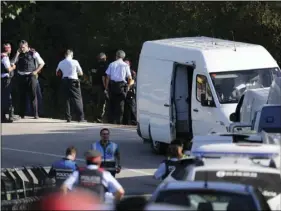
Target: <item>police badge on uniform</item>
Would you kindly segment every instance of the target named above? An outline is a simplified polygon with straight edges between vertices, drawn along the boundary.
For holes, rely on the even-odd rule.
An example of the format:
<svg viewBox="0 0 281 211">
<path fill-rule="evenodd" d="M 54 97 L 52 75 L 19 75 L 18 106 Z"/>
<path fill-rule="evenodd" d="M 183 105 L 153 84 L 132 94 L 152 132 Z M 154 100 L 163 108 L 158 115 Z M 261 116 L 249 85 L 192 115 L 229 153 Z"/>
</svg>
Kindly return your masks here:
<svg viewBox="0 0 281 211">
<path fill-rule="evenodd" d="M 113 152 L 112 151 L 109 147 L 106 151 L 106 154 L 111 155 L 112 155 Z"/>
</svg>

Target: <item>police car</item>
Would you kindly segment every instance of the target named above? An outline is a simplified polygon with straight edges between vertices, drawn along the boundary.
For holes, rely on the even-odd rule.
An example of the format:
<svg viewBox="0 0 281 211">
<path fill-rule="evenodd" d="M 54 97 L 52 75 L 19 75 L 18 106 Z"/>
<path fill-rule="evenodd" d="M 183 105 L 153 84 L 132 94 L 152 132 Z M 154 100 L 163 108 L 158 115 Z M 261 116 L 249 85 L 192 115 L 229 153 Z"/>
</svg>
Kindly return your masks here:
<svg viewBox="0 0 281 211">
<path fill-rule="evenodd" d="M 225 139 L 226 138 L 222 137 L 222 142 L 217 141 L 215 145 L 213 141 L 211 141 L 207 145 L 205 139 L 200 143 L 194 143 L 190 152 L 189 151 L 190 157 L 186 159 L 187 166 L 186 164 L 183 170 L 178 168 L 171 172 L 162 182 L 165 183 L 171 181 L 179 180 L 184 177 L 186 173 L 184 169 L 188 169 L 188 167 L 200 164 L 200 162 L 203 160 L 198 158 L 203 155 L 203 159 L 206 164 L 211 165 L 214 159 L 210 159 L 212 155 L 216 157 L 222 157 L 231 156 L 237 157 L 237 156 L 241 157 L 245 157 L 244 164 L 253 162 L 247 158 L 255 155 L 263 159 L 253 159 L 257 162 L 266 166 L 274 165 L 278 168 L 280 168 L 280 153 L 281 151 L 280 146 L 254 143 L 239 143 L 235 144 L 231 143 L 225 143 Z M 232 162 L 234 158 L 227 159 Z"/>
<path fill-rule="evenodd" d="M 211 182 L 206 180 L 204 181 L 190 182 L 179 181 L 175 182 L 169 182 L 165 184 L 160 185 L 155 191 L 152 196 L 149 200 L 148 204 L 169 204 L 187 208 L 184 210 L 206 210 L 210 211 L 217 210 L 263 210 L 270 210 L 269 206 L 266 202 L 265 198 L 258 189 L 252 186 L 243 184 L 236 184 L 221 182 Z"/>
</svg>

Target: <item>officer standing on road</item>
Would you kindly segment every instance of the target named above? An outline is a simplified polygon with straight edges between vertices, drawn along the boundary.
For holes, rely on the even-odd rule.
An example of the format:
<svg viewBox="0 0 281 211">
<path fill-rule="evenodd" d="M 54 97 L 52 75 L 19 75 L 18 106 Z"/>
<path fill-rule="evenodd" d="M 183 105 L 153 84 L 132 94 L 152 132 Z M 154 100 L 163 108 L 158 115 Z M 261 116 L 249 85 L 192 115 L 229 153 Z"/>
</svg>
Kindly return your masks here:
<svg viewBox="0 0 281 211">
<path fill-rule="evenodd" d="M 33 49 L 29 48 L 27 41 L 23 40 L 20 43 L 20 47 L 16 54 L 14 60 L 17 64 L 19 89 L 20 101 L 20 111 L 19 113 L 21 118 L 25 118 L 26 106 L 26 97 L 28 93 L 32 102 L 34 119 L 38 119 L 39 117 L 38 113 L 37 94 L 37 81 L 38 75 L 42 69 L 44 67 L 45 63 L 38 53 Z"/>
<path fill-rule="evenodd" d="M 74 103 L 75 109 L 78 115 L 78 121 L 81 122 L 87 122 L 84 118 L 83 103 L 80 85 L 80 82 L 77 75 L 82 76 L 83 74 L 82 69 L 78 61 L 73 59 L 73 51 L 71 50 L 67 50 L 65 54 L 65 59 L 60 62 L 57 67 L 56 72 L 57 76 L 63 75 L 62 76 L 62 82 L 64 98 L 66 109 L 65 113 L 67 122 L 71 122 L 72 117 L 71 116 L 70 104 L 71 100 Z"/>
<path fill-rule="evenodd" d="M 183 152 L 183 145 L 180 143 L 174 143 L 169 146 L 169 150 L 168 152 L 169 158 L 165 160 L 160 164 L 158 168 L 154 174 L 154 178 L 158 180 L 162 179 L 163 180 L 174 170 L 182 166 L 181 160 L 188 158 L 188 156 L 184 155 Z"/>
<path fill-rule="evenodd" d="M 92 69 L 91 72 L 91 79 L 94 98 L 94 108 L 95 106 L 94 113 L 95 118 L 94 116 L 95 121 L 99 122 L 103 122 L 103 118 L 106 114 L 105 109 L 106 111 L 106 97 L 104 92 L 105 90 L 105 81 L 106 73 L 105 73 L 108 67 L 107 58 L 105 54 L 106 53 L 100 53 L 98 56 L 98 63 L 96 69 Z"/>
<path fill-rule="evenodd" d="M 115 61 L 111 63 L 106 71 L 107 76 L 106 79 L 105 93 L 108 94 L 109 91 L 110 105 L 110 109 L 111 121 L 109 122 L 113 123 L 122 124 L 124 110 L 124 106 L 127 92 L 132 84 L 132 78 L 129 65 L 124 62 L 123 59 L 124 59 L 126 55 L 124 51 L 120 50 L 118 50 L 116 54 L 116 61 Z M 126 78 L 128 78 L 128 83 L 127 85 Z M 109 86 L 110 84 L 110 89 L 108 90 Z"/>
<path fill-rule="evenodd" d="M 79 170 L 74 172 L 63 184 L 61 188 L 64 193 L 68 193 L 68 190 L 72 190 L 74 184 L 76 183 L 78 187 L 89 189 L 98 195 L 102 201 L 104 201 L 106 192 L 109 192 L 115 195 L 115 200 L 120 200 L 124 196 L 125 192 L 124 190 L 117 180 L 108 172 L 100 168 L 100 165 L 102 161 L 101 153 L 96 150 L 90 150 L 85 154 L 87 166 L 86 168 L 79 168 Z"/>
<path fill-rule="evenodd" d="M 75 147 L 71 146 L 72 147 L 68 147 L 65 152 L 65 157 L 57 161 L 52 164 L 52 167 L 49 174 L 50 177 L 54 177 L 55 175 L 54 173 L 55 169 L 73 169 L 71 170 L 75 171 L 79 168 L 78 167 L 75 161 L 76 157 L 77 151 Z"/>
<path fill-rule="evenodd" d="M 92 144 L 91 147 L 91 149 L 96 150 L 100 152 L 102 156 L 102 162 L 101 166 L 111 173 L 114 178 L 115 176 L 115 174 L 120 172 L 121 171 L 120 158 L 120 153 L 119 148 L 117 144 L 111 141 L 109 141 L 109 138 L 110 132 L 108 128 L 103 128 L 102 130 L 101 128 L 100 134 L 101 140 Z"/>
<path fill-rule="evenodd" d="M 11 82 L 12 74 L 16 67 L 15 65 L 10 63 L 9 54 L 10 56 L 11 50 L 11 46 L 9 43 L 5 43 L 4 45 L 3 43 L 3 51 L 1 54 L 1 97 L 2 95 L 1 104 L 1 122 L 4 123 L 12 123 L 13 121 L 11 113 L 12 105 L 11 98 L 12 86 Z M 9 119 L 6 118 L 6 113 L 9 113 Z"/>
</svg>

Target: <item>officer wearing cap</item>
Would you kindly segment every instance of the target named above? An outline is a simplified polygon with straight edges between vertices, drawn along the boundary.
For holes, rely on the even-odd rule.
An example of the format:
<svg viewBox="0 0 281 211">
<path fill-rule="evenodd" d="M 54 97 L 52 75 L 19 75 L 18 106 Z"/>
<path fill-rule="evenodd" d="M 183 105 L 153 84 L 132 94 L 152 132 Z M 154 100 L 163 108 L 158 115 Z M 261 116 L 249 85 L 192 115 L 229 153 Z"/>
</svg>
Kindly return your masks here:
<svg viewBox="0 0 281 211">
<path fill-rule="evenodd" d="M 106 78 L 105 89 L 105 93 L 108 94 L 109 92 L 110 104 L 110 122 L 113 123 L 121 124 L 123 120 L 124 106 L 127 92 L 132 84 L 132 78 L 129 65 L 124 62 L 123 59 L 124 59 L 126 55 L 124 51 L 120 50 L 118 50 L 116 54 L 116 61 L 115 61 L 111 63 L 106 71 L 107 76 Z M 128 82 L 127 84 L 126 78 L 128 78 Z M 110 84 L 110 89 L 109 87 Z"/>
<path fill-rule="evenodd" d="M 115 174 L 120 172 L 121 171 L 120 158 L 120 153 L 119 148 L 117 144 L 109 140 L 110 132 L 108 128 L 104 128 L 100 130 L 100 137 L 101 137 L 100 141 L 96 142 L 91 145 L 91 149 L 96 150 L 100 152 L 102 156 L 102 162 L 101 166 L 112 174 L 113 177 L 115 177 Z"/>
<path fill-rule="evenodd" d="M 103 122 L 103 118 L 107 119 L 106 104 L 106 96 L 104 92 L 105 90 L 105 81 L 106 73 L 105 73 L 108 67 L 108 65 L 107 58 L 105 53 L 100 53 L 98 56 L 98 61 L 96 69 L 92 69 L 91 71 L 90 78 L 91 78 L 94 101 L 94 120 L 98 122 Z"/>
<path fill-rule="evenodd" d="M 104 201 L 106 192 L 109 192 L 115 195 L 115 200 L 120 200 L 124 196 L 125 192 L 124 190 L 117 180 L 108 172 L 100 168 L 100 165 L 102 161 L 101 154 L 98 150 L 90 150 L 85 153 L 86 162 L 87 166 L 84 168 L 79 168 L 79 170 L 72 173 L 69 178 L 65 181 L 61 187 L 62 191 L 66 193 L 71 190 L 76 182 L 78 187 L 88 189 L 92 191 L 98 195 L 102 201 Z"/>
<path fill-rule="evenodd" d="M 63 91 L 65 106 L 65 113 L 67 122 L 71 122 L 72 116 L 71 117 L 70 102 L 72 101 L 79 118 L 78 121 L 81 122 L 87 122 L 84 118 L 83 103 L 80 84 L 78 77 L 83 75 L 83 72 L 81 67 L 78 61 L 73 59 L 73 51 L 69 49 L 68 49 L 65 54 L 65 59 L 59 62 L 56 71 L 57 76 L 61 76 L 62 73 L 62 83 Z"/>
<path fill-rule="evenodd" d="M 17 69 L 18 71 L 19 94 L 20 98 L 20 109 L 19 114 L 21 118 L 24 118 L 26 110 L 26 104 L 27 94 L 30 94 L 30 98 L 32 102 L 33 110 L 33 114 L 35 119 L 39 118 L 38 112 L 37 93 L 38 74 L 40 73 L 45 64 L 45 63 L 38 53 L 33 49 L 29 48 L 28 42 L 23 39 L 20 43 L 19 50 L 18 50 L 14 59 L 18 67 Z"/>
<path fill-rule="evenodd" d="M 13 122 L 12 115 L 9 115 L 9 119 L 6 118 L 6 113 L 10 113 L 11 106 L 11 94 L 12 88 L 11 83 L 12 73 L 15 69 L 16 67 L 15 65 L 10 63 L 9 54 L 10 56 L 11 50 L 11 46 L 9 43 L 5 43 L 4 45 L 3 43 L 3 51 L 1 54 L 1 97 L 2 95 L 1 104 L 1 122 L 4 123 L 9 123 Z"/>
<path fill-rule="evenodd" d="M 183 163 L 180 161 L 189 157 L 183 154 L 183 144 L 179 141 L 175 141 L 169 146 L 168 153 L 169 157 L 160 164 L 158 168 L 154 174 L 154 178 L 158 180 L 162 179 L 163 180 L 174 170 L 181 167 Z"/>
</svg>

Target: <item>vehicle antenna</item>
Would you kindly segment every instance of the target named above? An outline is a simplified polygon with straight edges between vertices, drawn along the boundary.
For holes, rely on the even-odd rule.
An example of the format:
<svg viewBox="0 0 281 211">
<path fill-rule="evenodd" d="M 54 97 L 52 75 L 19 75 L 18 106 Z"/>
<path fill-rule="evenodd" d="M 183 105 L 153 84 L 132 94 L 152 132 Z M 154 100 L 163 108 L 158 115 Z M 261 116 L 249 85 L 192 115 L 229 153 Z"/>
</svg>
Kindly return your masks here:
<svg viewBox="0 0 281 211">
<path fill-rule="evenodd" d="M 212 28 L 212 44 L 215 44 L 216 46 L 216 43 L 214 39 L 216 39 L 214 37 L 214 33 Z"/>
<path fill-rule="evenodd" d="M 233 39 L 234 45 L 234 51 L 236 51 L 236 46 L 234 36 L 234 32 L 232 31 L 231 30 Z"/>
</svg>

